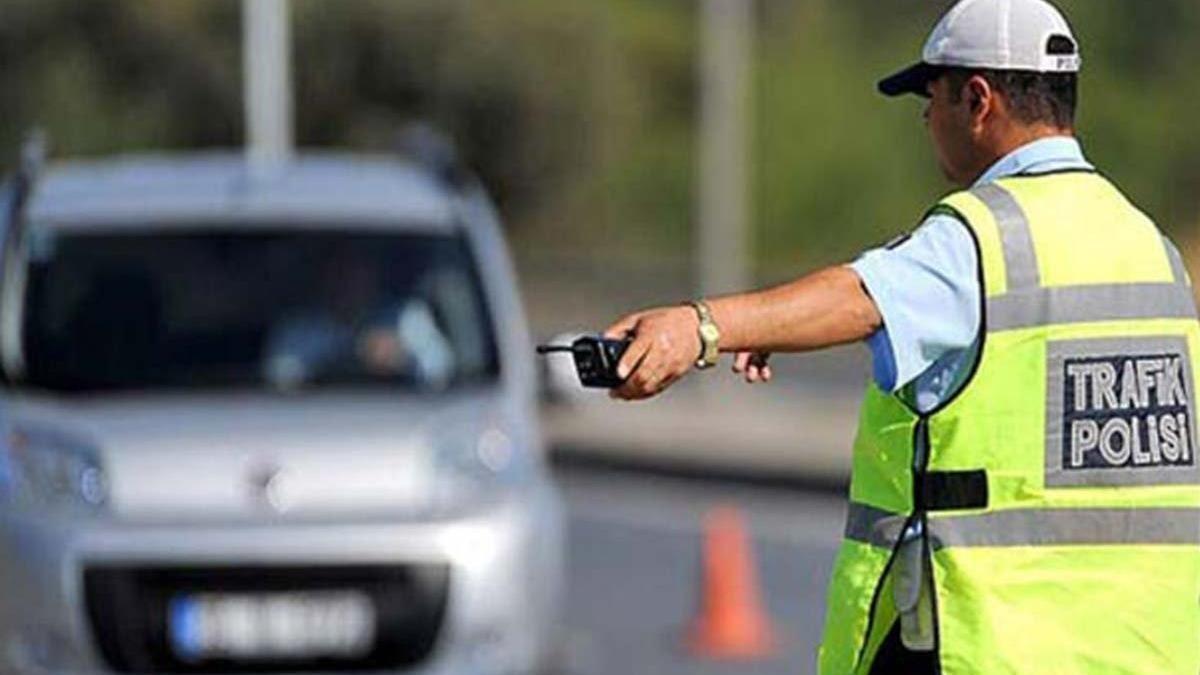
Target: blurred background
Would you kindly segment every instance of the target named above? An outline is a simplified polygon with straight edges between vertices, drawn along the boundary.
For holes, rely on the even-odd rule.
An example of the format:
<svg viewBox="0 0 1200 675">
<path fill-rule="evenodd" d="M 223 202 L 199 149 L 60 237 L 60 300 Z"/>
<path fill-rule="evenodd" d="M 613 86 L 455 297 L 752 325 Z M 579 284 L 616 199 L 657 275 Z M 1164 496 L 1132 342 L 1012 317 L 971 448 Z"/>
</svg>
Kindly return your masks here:
<svg viewBox="0 0 1200 675">
<path fill-rule="evenodd" d="M 692 283 L 698 122 L 699 3 L 687 0 L 481 1 L 297 0 L 292 4 L 296 144 L 377 150 L 390 146 L 401 124 L 426 120 L 448 132 L 498 203 L 528 285 L 570 266 L 573 279 L 629 278 L 650 299 L 678 297 Z M 934 164 L 920 120 L 919 100 L 888 101 L 873 92 L 876 79 L 917 57 L 922 39 L 948 2 L 896 0 L 883 9 L 870 1 L 762 0 L 755 2 L 748 110 L 751 273 L 756 282 L 785 278 L 815 265 L 850 259 L 860 250 L 909 229 L 945 185 Z M 72 2 L 68 0 L 2 0 L 0 145 L 11 149 L 35 123 L 51 133 L 55 155 L 71 157 L 146 150 L 239 146 L 243 139 L 240 6 L 236 0 Z M 1079 127 L 1088 154 L 1168 231 L 1186 240 L 1200 219 L 1200 136 L 1187 131 L 1200 100 L 1191 65 L 1200 54 L 1200 7 L 1186 0 L 1161 0 L 1152 11 L 1139 2 L 1061 1 L 1086 50 Z M 565 322 L 532 306 L 538 330 L 555 330 Z M 10 167 L 16 153 L 2 155 Z"/>
<path fill-rule="evenodd" d="M 845 261 L 912 228 L 928 206 L 949 189 L 936 166 L 921 119 L 922 100 L 888 100 L 875 94 L 875 80 L 917 59 L 922 41 L 949 1 L 924 0 L 602 0 L 291 0 L 287 11 L 295 146 L 376 154 L 393 151 L 402 130 L 424 123 L 444 132 L 492 197 L 513 257 L 533 339 L 598 330 L 633 308 L 788 279 L 819 266 Z M 848 348 L 821 355 L 778 359 L 776 383 L 749 391 L 723 371 L 692 378 L 654 402 L 631 407 L 570 388 L 570 371 L 544 369 L 541 422 L 550 443 L 553 477 L 566 502 L 566 628 L 559 668 L 565 672 L 811 672 L 824 606 L 823 590 L 840 532 L 849 450 L 859 394 L 869 366 L 865 349 Z M 243 6 L 239 0 L 0 0 L 0 170 L 15 171 L 21 142 L 32 127 L 46 131 L 54 161 L 242 147 L 246 142 Z M 1200 5 L 1193 0 L 1119 1 L 1059 0 L 1084 48 L 1079 131 L 1088 157 L 1175 238 L 1194 271 L 1200 259 L 1200 136 L 1190 126 L 1200 105 L 1193 64 L 1200 60 Z M 744 514 L 756 559 L 757 587 L 776 640 L 767 658 L 732 664 L 696 659 L 682 636 L 710 602 L 702 554 L 711 508 L 732 503 Z"/>
</svg>

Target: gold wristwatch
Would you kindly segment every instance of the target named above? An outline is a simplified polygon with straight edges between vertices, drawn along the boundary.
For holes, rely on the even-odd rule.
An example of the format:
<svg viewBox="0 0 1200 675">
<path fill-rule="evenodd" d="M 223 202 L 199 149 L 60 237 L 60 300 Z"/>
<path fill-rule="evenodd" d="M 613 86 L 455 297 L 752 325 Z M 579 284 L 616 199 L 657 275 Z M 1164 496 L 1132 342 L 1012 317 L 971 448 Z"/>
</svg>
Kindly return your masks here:
<svg viewBox="0 0 1200 675">
<path fill-rule="evenodd" d="M 719 354 L 719 346 L 720 332 L 712 317 L 710 307 L 702 300 L 696 300 L 689 303 L 695 310 L 699 319 L 698 333 L 701 344 L 700 353 L 695 363 L 695 368 L 703 370 L 717 365 Z"/>
</svg>

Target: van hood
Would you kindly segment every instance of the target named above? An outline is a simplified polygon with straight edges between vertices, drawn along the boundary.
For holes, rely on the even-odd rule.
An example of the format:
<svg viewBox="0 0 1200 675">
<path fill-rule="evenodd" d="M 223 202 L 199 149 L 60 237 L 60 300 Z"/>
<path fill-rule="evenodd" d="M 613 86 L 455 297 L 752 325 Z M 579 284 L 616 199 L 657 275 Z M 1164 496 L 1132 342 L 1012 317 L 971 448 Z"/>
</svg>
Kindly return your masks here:
<svg viewBox="0 0 1200 675">
<path fill-rule="evenodd" d="M 70 440 L 70 445 L 92 451 L 106 473 L 109 509 L 118 516 L 152 520 L 311 517 L 350 513 L 402 515 L 427 511 L 438 487 L 437 463 L 449 456 L 472 458 L 483 435 L 517 443 L 513 436 L 523 425 L 503 409 L 500 390 L 428 395 L 382 394 L 107 396 L 72 399 L 28 398 L 10 399 L 8 424 Z"/>
</svg>

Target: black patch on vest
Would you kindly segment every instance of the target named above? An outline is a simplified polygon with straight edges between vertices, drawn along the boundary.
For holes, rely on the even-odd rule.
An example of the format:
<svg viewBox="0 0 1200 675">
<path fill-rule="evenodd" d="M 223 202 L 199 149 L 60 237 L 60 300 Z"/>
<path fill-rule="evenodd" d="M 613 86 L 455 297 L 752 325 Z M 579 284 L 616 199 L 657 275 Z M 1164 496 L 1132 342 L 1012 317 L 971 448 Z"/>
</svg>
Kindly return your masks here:
<svg viewBox="0 0 1200 675">
<path fill-rule="evenodd" d="M 921 504 L 927 511 L 939 511 L 988 508 L 989 496 L 987 474 L 985 470 L 971 470 L 969 471 L 931 471 L 926 473 L 920 487 Z"/>
<path fill-rule="evenodd" d="M 1191 365 L 1186 345 L 1180 338 L 1133 338 L 1056 342 L 1049 345 L 1047 403 L 1047 486 L 1116 485 L 1194 482 L 1196 466 L 1194 395 Z"/>
</svg>

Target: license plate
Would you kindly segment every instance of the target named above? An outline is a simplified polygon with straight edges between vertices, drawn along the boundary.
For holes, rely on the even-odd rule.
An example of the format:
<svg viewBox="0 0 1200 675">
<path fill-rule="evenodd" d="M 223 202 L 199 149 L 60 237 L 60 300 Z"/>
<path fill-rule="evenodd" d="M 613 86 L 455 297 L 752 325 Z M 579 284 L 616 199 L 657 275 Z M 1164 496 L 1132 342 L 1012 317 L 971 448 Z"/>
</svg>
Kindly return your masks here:
<svg viewBox="0 0 1200 675">
<path fill-rule="evenodd" d="M 168 635 L 174 653 L 182 660 L 192 662 L 214 659 L 257 660 L 284 660 L 322 658 L 362 658 L 373 649 L 376 626 L 376 612 L 370 597 L 357 591 L 315 591 L 308 592 L 252 593 L 199 593 L 178 595 L 171 599 L 168 610 Z"/>
</svg>

